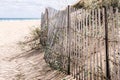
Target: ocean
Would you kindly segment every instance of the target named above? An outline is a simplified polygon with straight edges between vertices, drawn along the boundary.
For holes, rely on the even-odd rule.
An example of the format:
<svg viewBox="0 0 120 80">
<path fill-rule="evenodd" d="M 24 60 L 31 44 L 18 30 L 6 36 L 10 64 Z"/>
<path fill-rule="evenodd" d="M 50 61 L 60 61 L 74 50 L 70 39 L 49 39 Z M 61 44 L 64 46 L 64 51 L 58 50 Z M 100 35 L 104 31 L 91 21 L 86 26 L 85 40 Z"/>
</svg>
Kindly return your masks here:
<svg viewBox="0 0 120 80">
<path fill-rule="evenodd" d="M 11 21 L 16 20 L 40 20 L 40 18 L 0 18 L 0 21 L 8 21 L 13 20 Z"/>
</svg>

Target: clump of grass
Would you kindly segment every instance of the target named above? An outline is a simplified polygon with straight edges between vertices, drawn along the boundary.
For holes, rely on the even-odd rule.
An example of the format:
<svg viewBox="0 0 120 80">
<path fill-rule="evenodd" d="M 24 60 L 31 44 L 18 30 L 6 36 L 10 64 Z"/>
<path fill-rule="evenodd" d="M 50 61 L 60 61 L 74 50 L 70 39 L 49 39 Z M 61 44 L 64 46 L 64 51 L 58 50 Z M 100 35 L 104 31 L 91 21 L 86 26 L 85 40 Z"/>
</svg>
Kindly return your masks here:
<svg viewBox="0 0 120 80">
<path fill-rule="evenodd" d="M 41 48 L 40 40 L 41 32 L 40 27 L 32 26 L 34 27 L 30 28 L 30 33 L 29 34 L 31 35 L 29 35 L 24 38 L 24 41 L 20 41 L 19 44 L 21 46 L 22 50 L 28 49 L 32 50 L 35 49 L 36 50 Z"/>
<path fill-rule="evenodd" d="M 40 27 L 34 27 L 32 28 L 30 33 L 33 39 L 37 39 L 40 38 L 40 31 L 41 33 Z"/>
<path fill-rule="evenodd" d="M 84 8 L 88 9 L 91 8 L 91 9 L 104 6 L 108 6 L 119 7 L 120 9 L 120 4 L 119 6 L 120 1 L 118 0 L 101 0 L 103 1 L 99 0 L 80 0 L 80 2 L 79 3 L 74 5 L 74 7 L 79 8 Z"/>
</svg>

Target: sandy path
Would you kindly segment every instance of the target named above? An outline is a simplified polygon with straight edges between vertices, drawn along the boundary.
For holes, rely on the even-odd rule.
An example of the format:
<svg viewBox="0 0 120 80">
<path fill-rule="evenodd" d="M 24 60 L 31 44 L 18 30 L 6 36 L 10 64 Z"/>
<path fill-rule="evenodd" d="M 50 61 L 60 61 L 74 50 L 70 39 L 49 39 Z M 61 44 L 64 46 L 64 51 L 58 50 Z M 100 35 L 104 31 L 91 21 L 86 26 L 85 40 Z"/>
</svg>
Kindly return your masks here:
<svg viewBox="0 0 120 80">
<path fill-rule="evenodd" d="M 34 25 L 38 26 L 40 21 L 5 21 L 1 21 L 0 24 L 0 80 L 59 80 L 66 75 L 60 73 L 60 72 L 50 69 L 48 65 L 45 62 L 43 58 L 43 52 L 40 50 L 35 50 L 37 51 L 31 50 L 33 51 L 21 50 L 21 49 L 17 43 L 20 41 L 24 40 L 24 37 L 29 34 L 30 31 L 29 28 Z"/>
</svg>

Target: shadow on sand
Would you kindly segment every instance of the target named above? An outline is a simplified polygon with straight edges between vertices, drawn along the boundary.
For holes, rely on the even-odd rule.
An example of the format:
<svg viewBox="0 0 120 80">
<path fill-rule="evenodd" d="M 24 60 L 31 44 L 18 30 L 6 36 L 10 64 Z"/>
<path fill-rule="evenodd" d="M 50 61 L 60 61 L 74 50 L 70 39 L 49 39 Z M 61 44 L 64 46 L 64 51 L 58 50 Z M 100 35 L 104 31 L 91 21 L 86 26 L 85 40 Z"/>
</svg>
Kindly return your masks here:
<svg viewBox="0 0 120 80">
<path fill-rule="evenodd" d="M 9 61 L 11 61 L 15 59 L 22 58 L 28 58 L 39 55 L 39 54 L 43 53 L 43 50 L 42 49 L 38 50 L 32 49 L 34 50 L 29 50 L 18 54 L 10 58 Z"/>
</svg>

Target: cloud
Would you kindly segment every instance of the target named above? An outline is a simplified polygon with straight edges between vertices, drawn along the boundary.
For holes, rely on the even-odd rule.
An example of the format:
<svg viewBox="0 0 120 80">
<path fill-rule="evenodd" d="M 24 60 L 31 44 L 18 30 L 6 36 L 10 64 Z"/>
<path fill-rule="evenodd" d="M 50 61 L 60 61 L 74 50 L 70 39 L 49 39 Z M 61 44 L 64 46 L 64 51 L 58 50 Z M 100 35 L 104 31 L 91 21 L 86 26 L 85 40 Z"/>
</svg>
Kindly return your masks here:
<svg viewBox="0 0 120 80">
<path fill-rule="evenodd" d="M 39 18 L 41 14 L 41 12 L 43 12 L 46 7 L 51 7 L 57 9 L 62 9 L 68 5 L 68 4 L 72 4 L 78 0 L 0 0 L 0 17 L 37 17 Z"/>
</svg>

